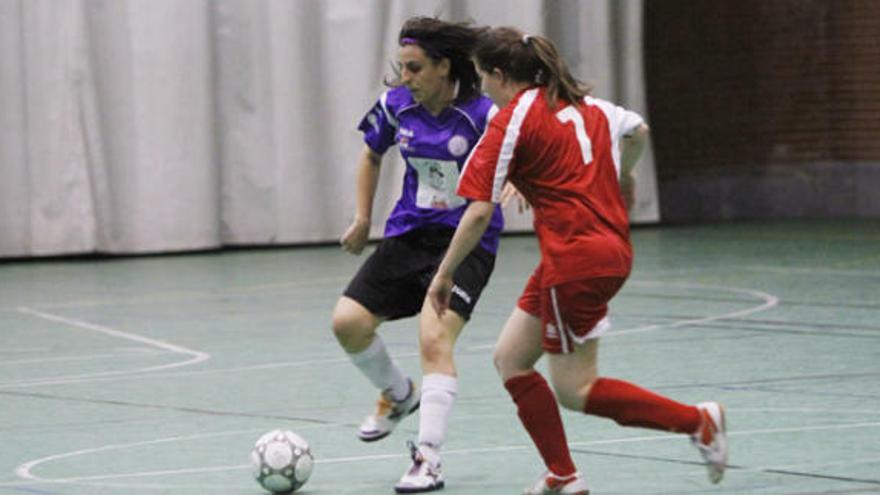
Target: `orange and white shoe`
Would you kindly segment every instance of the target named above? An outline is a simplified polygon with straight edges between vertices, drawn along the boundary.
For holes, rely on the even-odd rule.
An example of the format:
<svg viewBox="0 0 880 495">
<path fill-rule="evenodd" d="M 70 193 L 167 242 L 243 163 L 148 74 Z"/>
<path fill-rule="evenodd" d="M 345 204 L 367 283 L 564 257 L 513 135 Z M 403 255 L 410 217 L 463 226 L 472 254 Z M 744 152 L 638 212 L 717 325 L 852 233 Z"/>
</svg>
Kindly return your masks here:
<svg viewBox="0 0 880 495">
<path fill-rule="evenodd" d="M 383 390 L 377 403 L 376 412 L 366 418 L 360 426 L 357 434 L 360 440 L 367 442 L 377 441 L 388 436 L 403 419 L 417 410 L 420 404 L 420 392 L 412 380 L 408 378 L 409 386 L 409 394 L 401 401 L 394 401 L 389 390 Z"/>
<path fill-rule="evenodd" d="M 722 479 L 728 463 L 729 456 L 726 431 L 726 422 L 724 406 L 716 402 L 704 402 L 697 405 L 702 418 L 702 423 L 697 432 L 691 435 L 691 440 L 706 462 L 709 480 L 714 484 L 719 483 Z"/>
<path fill-rule="evenodd" d="M 541 475 L 534 485 L 526 489 L 522 495 L 590 495 L 585 481 L 579 472 L 563 477 L 558 476 L 549 471 Z"/>
</svg>

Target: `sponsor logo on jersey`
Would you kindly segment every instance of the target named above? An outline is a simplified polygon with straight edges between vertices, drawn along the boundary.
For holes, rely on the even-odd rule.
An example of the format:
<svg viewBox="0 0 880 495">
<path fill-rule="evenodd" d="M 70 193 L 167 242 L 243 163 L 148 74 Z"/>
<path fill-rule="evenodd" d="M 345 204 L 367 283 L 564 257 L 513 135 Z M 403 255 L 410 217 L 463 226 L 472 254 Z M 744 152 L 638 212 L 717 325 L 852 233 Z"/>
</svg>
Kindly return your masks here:
<svg viewBox="0 0 880 495">
<path fill-rule="evenodd" d="M 410 150 L 410 141 L 414 136 L 414 132 L 410 129 L 400 127 L 398 134 L 398 145 L 399 149 L 404 150 Z"/>
<path fill-rule="evenodd" d="M 457 285 L 454 285 L 452 289 L 452 293 L 457 295 L 468 304 L 471 304 L 471 296 Z"/>
<path fill-rule="evenodd" d="M 558 332 L 556 328 L 552 323 L 548 323 L 546 326 L 546 335 L 551 338 L 557 338 L 559 337 Z"/>
<path fill-rule="evenodd" d="M 460 135 L 454 135 L 448 142 L 447 146 L 450 153 L 454 156 L 458 157 L 462 156 L 467 153 L 469 144 L 466 138 Z"/>
</svg>

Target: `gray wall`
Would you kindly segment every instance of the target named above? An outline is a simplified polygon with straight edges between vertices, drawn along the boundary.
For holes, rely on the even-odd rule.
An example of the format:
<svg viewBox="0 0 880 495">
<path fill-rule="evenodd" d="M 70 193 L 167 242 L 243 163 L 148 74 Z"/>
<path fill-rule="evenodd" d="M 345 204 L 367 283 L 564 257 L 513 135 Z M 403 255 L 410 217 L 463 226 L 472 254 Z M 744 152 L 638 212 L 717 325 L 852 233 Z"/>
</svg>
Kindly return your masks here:
<svg viewBox="0 0 880 495">
<path fill-rule="evenodd" d="M 416 14 L 510 25 L 556 38 L 579 76 L 596 84 L 595 94 L 644 112 L 641 69 L 641 1 L 439 0 L 0 0 L 0 253 L 0 257 L 92 253 L 142 253 L 214 248 L 230 245 L 263 245 L 334 241 L 348 225 L 354 211 L 356 158 L 362 142 L 355 125 L 383 90 L 382 81 L 396 55 L 396 34 L 403 20 Z M 395 150 L 386 157 L 375 210 L 373 236 L 380 236 L 386 215 L 397 196 L 402 168 Z M 657 221 L 658 207 L 651 156 L 642 163 L 635 221 Z M 508 225 L 515 230 L 529 229 L 530 219 L 508 210 Z"/>
</svg>

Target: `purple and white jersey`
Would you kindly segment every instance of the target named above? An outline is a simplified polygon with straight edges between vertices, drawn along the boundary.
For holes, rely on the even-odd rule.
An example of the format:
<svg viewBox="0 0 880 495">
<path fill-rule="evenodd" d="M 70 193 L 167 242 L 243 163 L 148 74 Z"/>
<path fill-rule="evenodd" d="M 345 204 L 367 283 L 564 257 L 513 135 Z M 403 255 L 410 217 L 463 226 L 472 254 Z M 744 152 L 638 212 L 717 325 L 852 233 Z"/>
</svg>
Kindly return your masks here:
<svg viewBox="0 0 880 495">
<path fill-rule="evenodd" d="M 394 237 L 422 227 L 439 226 L 456 228 L 462 216 L 468 201 L 456 194 L 459 175 L 466 159 L 486 128 L 493 105 L 490 99 L 482 95 L 446 108 L 436 117 L 414 100 L 406 86 L 387 90 L 359 124 L 359 130 L 363 132 L 365 143 L 380 156 L 396 143 L 406 163 L 402 192 L 386 223 L 384 237 Z M 492 219 L 479 245 L 493 254 L 497 252 L 503 221 L 500 207 L 496 206 Z"/>
</svg>

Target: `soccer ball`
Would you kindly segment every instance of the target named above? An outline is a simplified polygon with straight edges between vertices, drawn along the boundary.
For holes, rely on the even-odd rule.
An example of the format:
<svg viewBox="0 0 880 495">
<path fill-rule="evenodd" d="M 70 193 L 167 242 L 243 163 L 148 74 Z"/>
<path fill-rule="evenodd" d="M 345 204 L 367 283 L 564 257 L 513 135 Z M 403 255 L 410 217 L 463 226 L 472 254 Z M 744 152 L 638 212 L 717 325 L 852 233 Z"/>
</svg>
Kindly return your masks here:
<svg viewBox="0 0 880 495">
<path fill-rule="evenodd" d="M 257 441 L 251 453 L 251 460 L 255 479 L 263 488 L 275 494 L 287 494 L 292 493 L 304 485 L 311 474 L 314 462 L 309 445 L 302 437 L 293 432 L 279 429 L 271 431 L 261 436 Z"/>
</svg>

